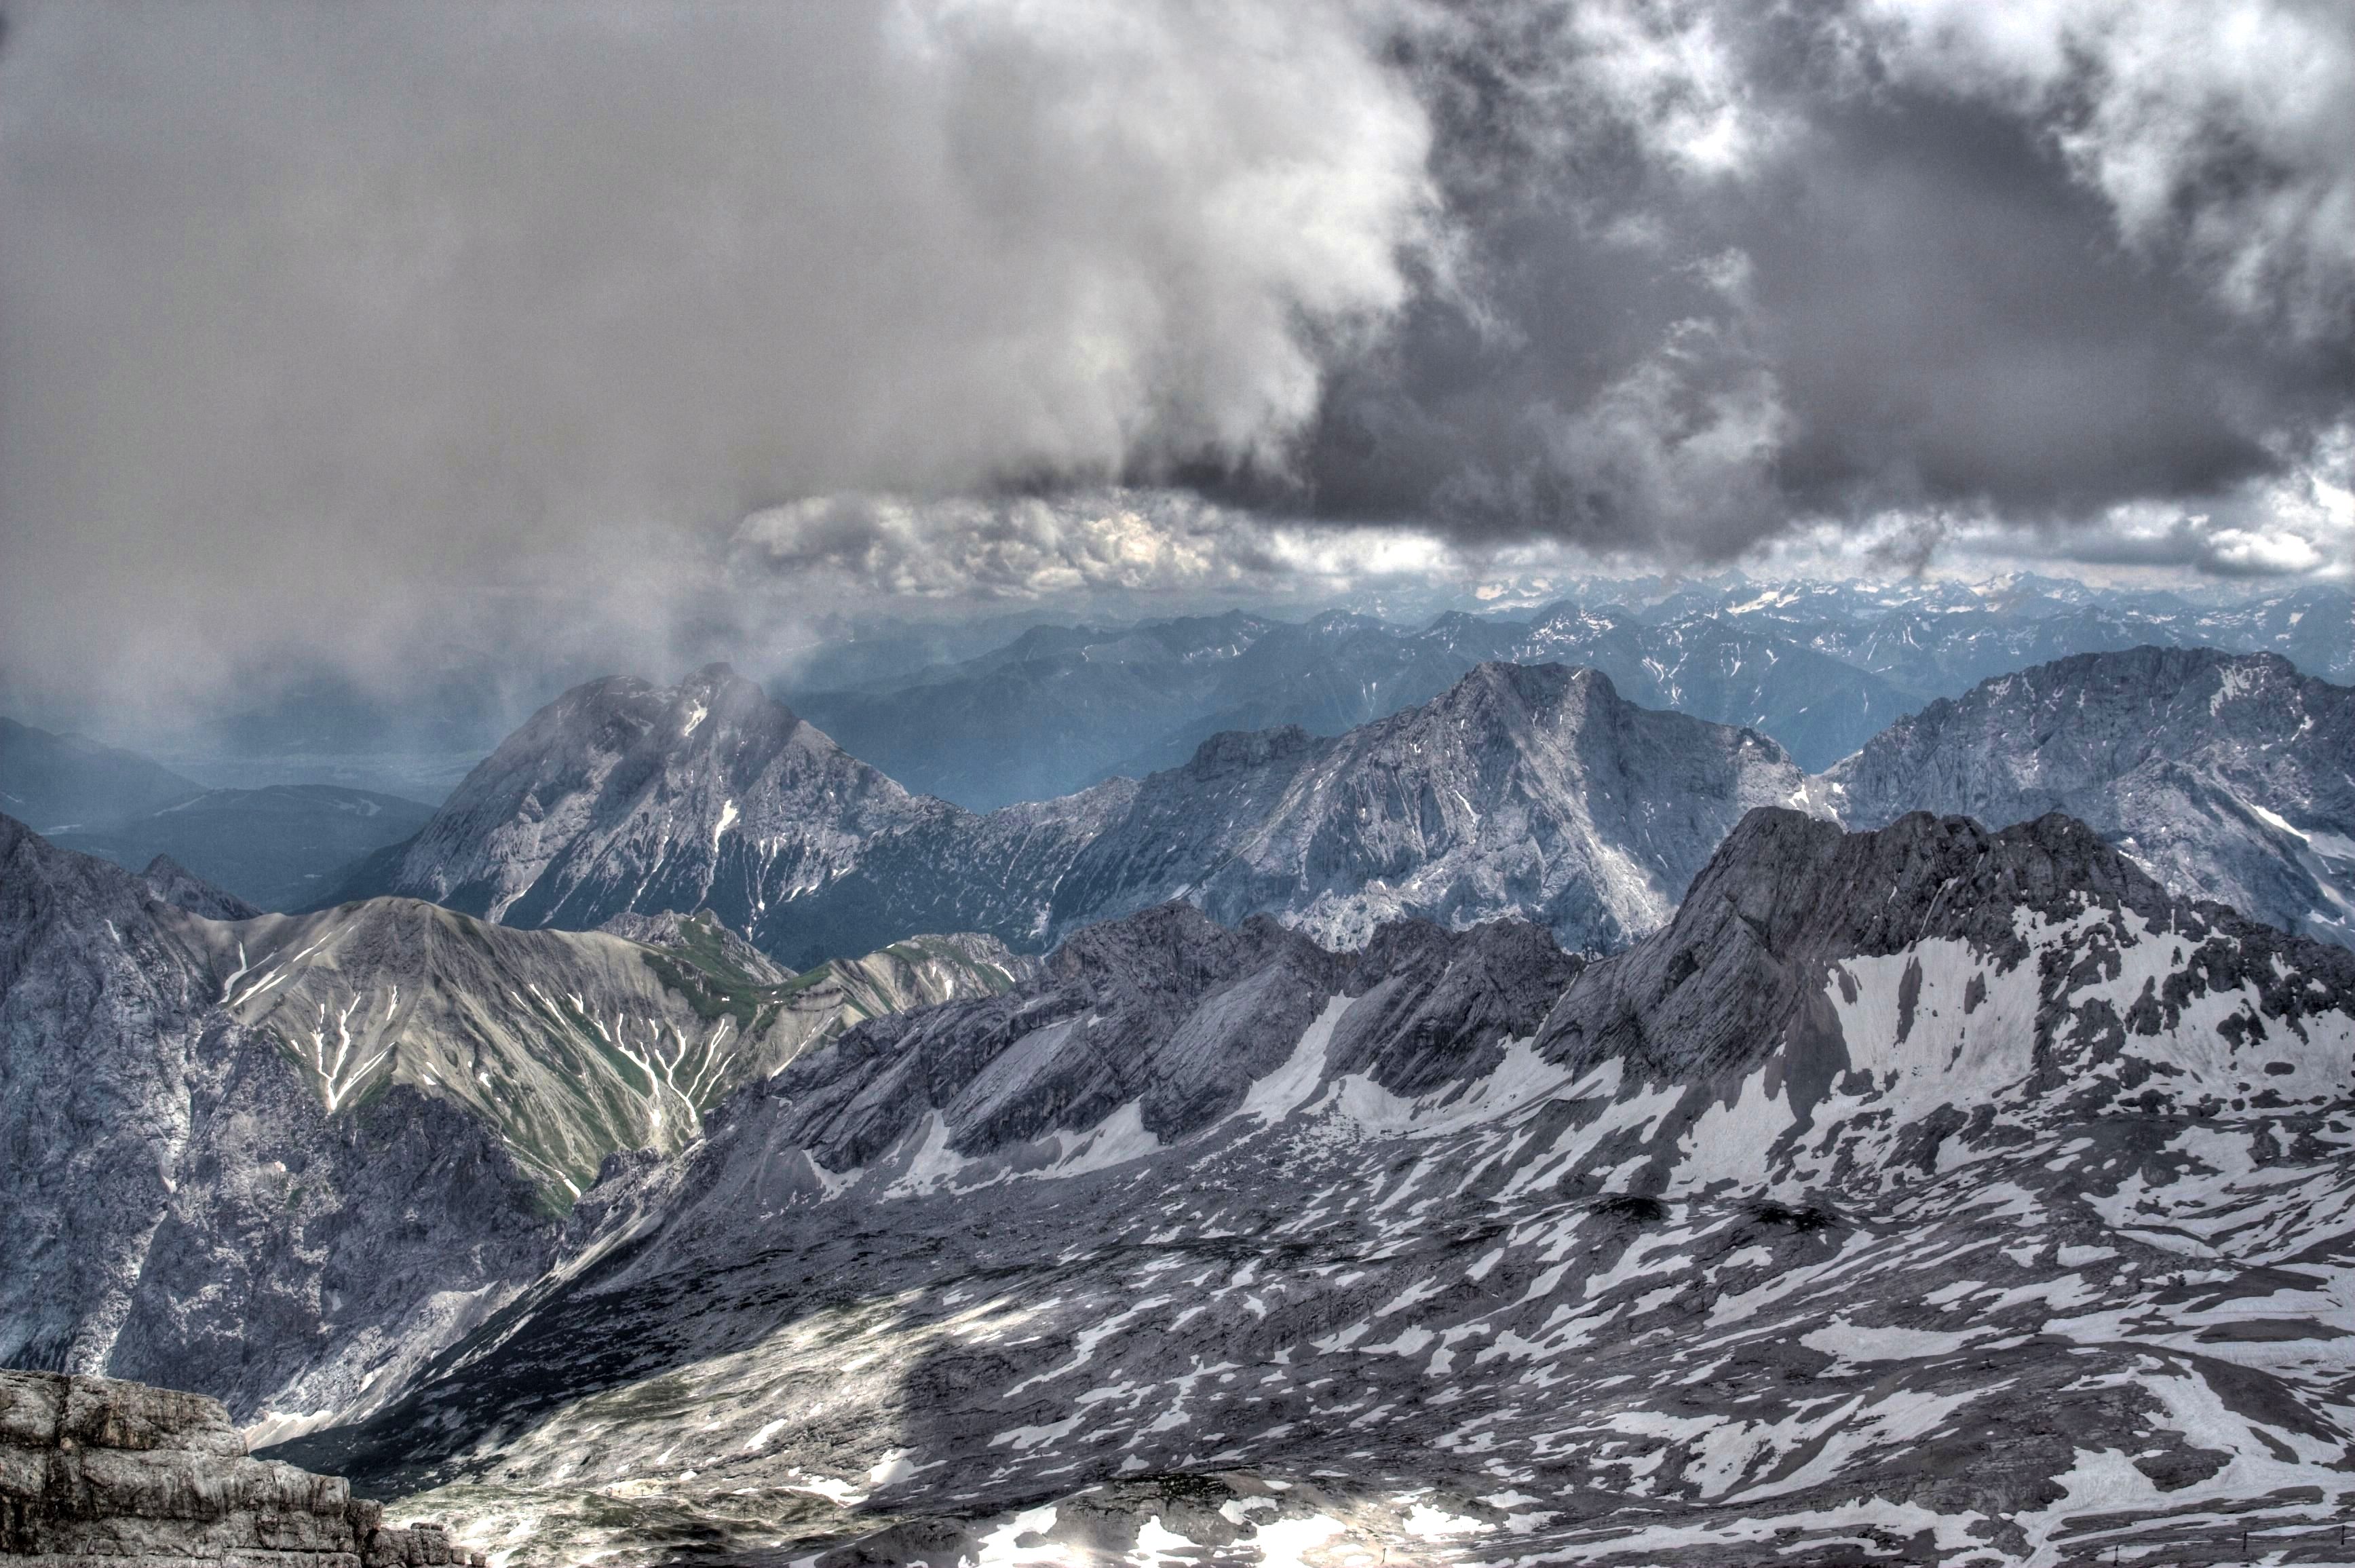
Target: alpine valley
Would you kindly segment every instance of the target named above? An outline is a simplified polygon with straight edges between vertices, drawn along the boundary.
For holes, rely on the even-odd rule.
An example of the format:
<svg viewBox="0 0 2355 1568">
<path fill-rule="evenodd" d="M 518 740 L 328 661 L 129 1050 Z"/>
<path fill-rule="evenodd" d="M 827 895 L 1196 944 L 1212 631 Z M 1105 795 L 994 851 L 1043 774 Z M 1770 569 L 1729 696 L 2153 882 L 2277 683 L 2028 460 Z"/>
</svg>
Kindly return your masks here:
<svg viewBox="0 0 2355 1568">
<path fill-rule="evenodd" d="M 280 913 L 206 878 L 169 818 L 219 814 L 266 868 L 271 816 L 403 819 L 343 785 L 207 792 L 133 755 L 30 731 L 16 779 L 100 779 L 121 807 L 102 845 L 0 817 L 0 1366 L 159 1384 L 218 1399 L 250 1445 L 388 1504 L 347 1529 L 512 1564 L 1885 1563 L 2330 1561 L 2355 1477 L 2355 694 L 2267 649 L 2191 646 L 2195 633 L 1995 669 L 1929 699 L 1920 667 L 1836 641 L 1845 610 L 1772 592 L 1737 616 L 1664 588 L 1638 609 L 1444 621 L 1460 665 L 1418 654 L 1371 711 L 1272 706 L 1191 738 L 1171 764 L 982 812 L 908 788 L 725 665 L 666 688 L 622 676 L 579 685 L 531 717 L 399 841 L 363 844 L 332 895 Z M 1839 676 L 1848 755 L 1801 761 L 1764 727 L 1695 716 L 1574 655 L 1624 635 L 1666 670 L 1664 631 L 1733 669 L 1767 636 L 1776 668 Z M 1382 644 L 1380 626 L 1230 619 L 1131 636 L 1117 661 L 1339 669 L 1324 637 Z M 2020 640 L 2023 622 L 1955 604 L 1941 669 Z M 1027 635 L 1091 672 L 1099 641 Z M 2039 621 L 2092 613 L 2045 584 Z"/>
</svg>

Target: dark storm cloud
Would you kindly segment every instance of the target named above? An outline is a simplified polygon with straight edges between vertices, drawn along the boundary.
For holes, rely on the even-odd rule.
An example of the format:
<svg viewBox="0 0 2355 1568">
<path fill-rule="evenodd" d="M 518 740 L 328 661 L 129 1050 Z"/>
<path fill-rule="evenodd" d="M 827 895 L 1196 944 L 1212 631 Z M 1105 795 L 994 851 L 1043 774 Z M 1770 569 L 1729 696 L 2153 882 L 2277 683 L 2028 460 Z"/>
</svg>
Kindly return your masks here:
<svg viewBox="0 0 2355 1568">
<path fill-rule="evenodd" d="M 1303 464 L 1322 509 L 1367 517 L 1433 515 L 1473 535 L 1559 534 L 1596 545 L 1726 557 L 1803 518 L 1968 507 L 2033 525 L 2088 520 L 2121 502 L 2211 500 L 2308 459 L 2355 403 L 2355 338 L 2346 310 L 2345 259 L 2306 254 L 2317 226 L 2249 215 L 2245 257 L 2214 255 L 2202 215 L 2266 184 L 2323 213 L 2345 202 L 2355 155 L 2339 147 L 2315 168 L 2272 163 L 2223 101 L 2179 104 L 2192 124 L 2168 133 L 2137 122 L 2177 179 L 2160 233 L 2131 229 L 2115 194 L 2088 174 L 2097 81 L 2049 104 L 1948 51 L 1928 66 L 1907 60 L 1908 35 L 1837 9 L 1531 5 L 1479 10 L 1418 63 L 1441 113 L 1435 160 L 1455 199 L 1475 301 L 1426 293 L 1380 354 L 1337 369 Z M 2355 85 L 2339 77 L 2308 112 L 2336 105 L 2355 124 Z M 1609 58 L 1631 30 L 1661 52 L 1632 68 Z M 1721 161 L 1700 168 L 1684 153 L 1697 143 Z"/>
</svg>

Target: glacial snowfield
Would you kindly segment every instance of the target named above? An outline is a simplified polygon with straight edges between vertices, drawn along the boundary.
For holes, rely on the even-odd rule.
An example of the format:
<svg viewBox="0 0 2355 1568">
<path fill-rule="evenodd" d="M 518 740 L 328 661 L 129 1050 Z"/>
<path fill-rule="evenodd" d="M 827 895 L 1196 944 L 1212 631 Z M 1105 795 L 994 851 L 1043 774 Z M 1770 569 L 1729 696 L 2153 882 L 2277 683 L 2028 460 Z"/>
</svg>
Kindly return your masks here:
<svg viewBox="0 0 2355 1568">
<path fill-rule="evenodd" d="M 2056 817 L 1998 834 L 1921 816 L 1856 836 L 1785 811 L 1748 817 L 1666 930 L 1622 955 L 1582 965 L 1522 926 L 1389 928 L 1360 955 L 1330 955 L 1264 920 L 1231 933 L 1177 908 L 1086 932 L 1016 992 L 865 1026 L 730 1103 L 690 1156 L 599 1187 L 579 1211 L 581 1246 L 390 1410 L 281 1452 L 405 1497 L 400 1517 L 445 1519 L 502 1563 L 1601 1563 L 2238 1561 L 2241 1550 L 2330 1552 L 2355 1492 L 2355 956 L 2169 898 L 2083 827 Z"/>
</svg>

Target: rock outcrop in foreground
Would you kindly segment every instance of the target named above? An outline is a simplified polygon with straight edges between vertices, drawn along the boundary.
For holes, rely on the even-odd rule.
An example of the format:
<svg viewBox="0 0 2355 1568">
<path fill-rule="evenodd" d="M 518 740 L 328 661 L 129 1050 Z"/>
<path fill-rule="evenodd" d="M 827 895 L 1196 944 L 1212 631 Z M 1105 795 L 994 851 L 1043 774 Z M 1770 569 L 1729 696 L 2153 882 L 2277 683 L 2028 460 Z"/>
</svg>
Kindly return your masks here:
<svg viewBox="0 0 2355 1568">
<path fill-rule="evenodd" d="M 300 1562 L 314 1568 L 384 1568 L 412 1564 L 481 1564 L 485 1559 L 457 1548 L 438 1526 L 386 1527 L 378 1503 L 354 1499 L 346 1480 L 247 1456 L 245 1443 L 221 1403 L 204 1396 L 108 1379 L 0 1369 L 0 1553 L 52 1568 L 131 1563 L 254 1568 Z"/>
</svg>

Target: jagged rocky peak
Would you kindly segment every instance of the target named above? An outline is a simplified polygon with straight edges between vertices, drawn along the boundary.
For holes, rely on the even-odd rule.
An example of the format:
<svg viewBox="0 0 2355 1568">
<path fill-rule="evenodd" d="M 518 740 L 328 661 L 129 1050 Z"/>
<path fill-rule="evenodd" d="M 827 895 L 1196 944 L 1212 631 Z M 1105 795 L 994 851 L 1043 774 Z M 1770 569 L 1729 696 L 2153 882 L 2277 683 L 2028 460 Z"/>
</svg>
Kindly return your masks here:
<svg viewBox="0 0 2355 1568">
<path fill-rule="evenodd" d="M 2204 932 L 2204 917 L 2171 899 L 2149 876 L 2078 822 L 2056 815 L 1992 833 L 1968 818 L 1913 813 L 1881 831 L 1852 833 L 1796 811 L 1762 807 L 1744 817 L 1697 878 L 1672 923 L 1646 944 L 1601 965 L 1561 1002 L 1543 1036 L 1546 1047 L 1586 1066 L 1614 1058 L 1664 1081 L 1686 1082 L 1752 1068 L 1781 1045 L 1795 1019 L 1820 1023 L 1817 1003 L 1832 965 L 1846 960 L 1902 953 L 1928 939 L 1956 940 L 2007 969 L 2030 955 L 2022 916 L 2052 926 L 2099 907 L 2139 926 L 2155 920 Z"/>
<path fill-rule="evenodd" d="M 2015 923 L 2022 909 L 2057 922 L 2094 903 L 2153 919 L 2169 918 L 2177 902 L 2146 872 L 2078 821 L 2056 813 L 1994 831 L 1966 817 L 1912 812 L 1878 832 L 1844 832 L 1838 825 L 1789 810 L 1764 808 L 1746 816 L 1696 880 L 1675 927 L 1730 934 L 1737 925 L 1793 961 L 1893 952 L 1929 936 L 1958 936 L 2003 952 L 2015 962 L 2026 950 Z"/>
<path fill-rule="evenodd" d="M 446 1532 L 434 1524 L 387 1527 L 379 1504 L 353 1498 L 346 1481 L 248 1456 L 246 1444 L 219 1402 L 199 1395 L 104 1378 L 0 1370 L 0 1553 L 59 1565 L 88 1563 L 227 1564 L 245 1568 L 299 1563 L 310 1568 L 407 1568 L 410 1565 L 485 1564 L 485 1557 L 453 1547 Z"/>
<path fill-rule="evenodd" d="M 2355 1084 L 2355 955 L 2173 895 L 2084 825 L 2056 814 L 1992 833 L 1968 819 L 1913 814 L 1878 832 L 1847 834 L 1790 813 L 1759 812 L 1731 837 L 1667 932 L 1592 969 L 1561 998 L 1539 1038 L 1539 1049 L 1575 1071 L 1604 1066 L 1699 1102 L 1780 1093 L 1788 1108 L 1733 1115 L 1762 1179 L 1797 1186 L 1868 1184 L 1880 1191 L 1913 1157 L 1890 1133 L 1913 1117 L 1959 1115 L 1986 1132 L 1998 1089 L 2017 1099 L 2002 1115 L 2033 1116 L 2050 1096 L 2089 1113 L 2215 1116 L 2227 1111 L 2307 1117 L 2344 1106 Z M 1796 1134 L 1845 1122 L 1849 1131 L 1806 1155 Z M 1887 1109 L 1880 1133 L 1865 1133 L 1876 1105 Z"/>
<path fill-rule="evenodd" d="M 1057 931 L 1182 896 L 1227 923 L 1270 911 L 1331 946 L 1358 946 L 1384 921 L 1416 917 L 1455 927 L 1510 914 L 1544 925 L 1572 948 L 1614 948 L 1664 923 L 1693 874 L 1746 808 L 1806 800 L 1806 779 L 1780 747 L 1758 733 L 1633 705 L 1596 670 L 1484 662 L 1432 702 L 1327 740 L 1295 730 L 1213 737 L 1186 767 L 1146 780 L 1128 813 L 1080 852 L 1053 899 Z"/>
<path fill-rule="evenodd" d="M 405 893 L 519 925 L 593 926 L 617 913 L 711 908 L 732 928 L 751 930 L 772 896 L 785 889 L 823 885 L 853 866 L 867 839 L 951 809 L 913 797 L 724 665 L 713 665 L 668 689 L 627 677 L 595 681 L 569 691 L 525 723 L 470 775 L 420 834 L 358 891 Z"/>
<path fill-rule="evenodd" d="M 1959 813 L 1998 824 L 2061 811 L 2083 820 L 2179 893 L 2219 901 L 2282 927 L 2355 946 L 2355 689 L 2304 676 L 2277 655 L 2150 646 L 2071 657 L 1997 677 L 1897 722 L 1825 774 L 1826 798 L 1849 826 L 1874 827 L 1914 808 Z"/>
</svg>

